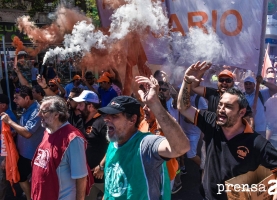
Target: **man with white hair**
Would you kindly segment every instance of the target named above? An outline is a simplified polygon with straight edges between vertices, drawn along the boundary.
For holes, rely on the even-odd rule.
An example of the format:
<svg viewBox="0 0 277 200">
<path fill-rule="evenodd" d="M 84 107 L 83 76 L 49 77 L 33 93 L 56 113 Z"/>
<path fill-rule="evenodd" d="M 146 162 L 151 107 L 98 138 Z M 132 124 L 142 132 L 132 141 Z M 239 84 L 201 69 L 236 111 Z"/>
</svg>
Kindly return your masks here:
<svg viewBox="0 0 277 200">
<path fill-rule="evenodd" d="M 255 86 L 256 82 L 254 78 L 250 76 L 249 76 L 244 79 L 245 96 L 249 104 L 252 108 L 252 109 L 254 116 L 255 131 L 259 133 L 263 136 L 265 137 L 266 127 L 265 109 L 264 104 L 270 97 L 272 93 L 276 93 L 277 91 L 277 86 L 272 83 L 263 80 L 262 76 L 257 76 L 256 81 L 260 84 L 262 84 L 268 87 L 259 91 L 259 97 L 257 103 L 256 110 L 253 110 L 253 107 L 255 95 Z"/>
<path fill-rule="evenodd" d="M 31 195 L 33 200 L 51 200 L 57 199 L 61 200 L 76 199 L 84 199 L 87 188 L 87 194 L 92 183 L 92 178 L 90 170 L 87 165 L 86 157 L 85 153 L 86 149 L 86 143 L 85 139 L 80 131 L 67 122 L 69 116 L 67 106 L 64 100 L 57 96 L 50 96 L 43 99 L 38 114 L 41 118 L 41 125 L 46 128 L 44 136 L 35 153 L 32 163 L 32 184 Z"/>
</svg>

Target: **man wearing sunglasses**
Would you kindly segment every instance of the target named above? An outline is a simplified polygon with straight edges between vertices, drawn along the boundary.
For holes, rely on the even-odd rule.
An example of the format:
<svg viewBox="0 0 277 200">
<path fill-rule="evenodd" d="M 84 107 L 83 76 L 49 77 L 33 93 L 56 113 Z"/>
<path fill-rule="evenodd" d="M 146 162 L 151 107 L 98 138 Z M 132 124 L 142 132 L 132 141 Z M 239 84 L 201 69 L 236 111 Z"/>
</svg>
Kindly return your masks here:
<svg viewBox="0 0 277 200">
<path fill-rule="evenodd" d="M 232 72 L 226 69 L 220 72 L 218 76 L 218 84 L 217 82 L 218 89 L 216 89 L 209 87 L 200 86 L 200 80 L 201 80 L 205 72 L 211 67 L 211 63 L 205 62 L 203 68 L 199 69 L 196 70 L 198 71 L 194 71 L 195 75 L 195 76 L 199 81 L 193 82 L 191 85 L 191 90 L 195 93 L 201 96 L 202 96 L 208 100 L 208 111 L 215 112 L 216 112 L 219 101 L 223 93 L 228 89 L 233 87 L 234 85 L 234 76 Z M 248 104 L 247 109 L 246 116 L 251 116 L 252 111 L 251 110 L 251 109 Z M 247 120 L 250 121 L 252 120 Z"/>
<path fill-rule="evenodd" d="M 102 115 L 98 113 L 98 109 L 100 106 L 100 102 L 97 94 L 92 91 L 84 90 L 79 96 L 71 99 L 77 103 L 77 108 L 82 115 L 84 122 L 84 126 L 80 131 L 82 132 L 88 143 L 86 153 L 88 164 L 90 168 L 93 172 L 95 182 L 91 190 L 89 196 L 85 198 L 88 200 L 97 199 L 97 196 L 100 191 L 104 193 L 104 183 L 103 174 L 104 166 L 101 162 L 105 155 L 108 147 L 108 142 L 106 138 L 107 128 Z"/>
<path fill-rule="evenodd" d="M 73 100 L 74 97 L 77 97 L 82 93 L 83 89 L 81 88 L 72 88 L 72 89 L 69 95 L 67 100 L 67 104 L 69 112 L 69 115 L 68 122 L 76 128 L 80 130 L 83 128 L 83 119 L 81 113 L 77 108 L 78 103 Z"/>
</svg>

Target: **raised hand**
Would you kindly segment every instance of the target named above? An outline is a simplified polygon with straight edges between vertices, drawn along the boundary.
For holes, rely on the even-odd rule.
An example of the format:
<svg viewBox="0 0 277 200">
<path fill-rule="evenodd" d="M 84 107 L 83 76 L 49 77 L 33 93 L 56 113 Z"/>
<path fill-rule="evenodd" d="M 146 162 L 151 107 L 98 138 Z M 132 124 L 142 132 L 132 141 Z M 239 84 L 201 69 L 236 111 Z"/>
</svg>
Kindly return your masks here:
<svg viewBox="0 0 277 200">
<path fill-rule="evenodd" d="M 45 78 L 41 75 L 39 74 L 37 77 L 37 83 L 43 88 L 47 87 L 47 84 Z"/>
<path fill-rule="evenodd" d="M 192 82 L 199 82 L 202 80 L 198 78 L 200 74 L 202 75 L 203 73 L 211 67 L 211 63 L 205 61 L 201 63 L 198 61 L 197 63 L 193 64 L 186 70 L 184 78 L 185 80 L 186 81 L 191 83 Z"/>
<path fill-rule="evenodd" d="M 142 76 L 137 76 L 136 75 L 135 80 L 140 86 L 140 90 L 138 90 L 138 92 L 142 101 L 143 102 L 149 105 L 149 104 L 154 103 L 157 101 L 159 101 L 158 96 L 157 97 L 159 87 L 158 84 L 157 80 L 151 75 L 150 78 L 149 78 Z"/>
</svg>

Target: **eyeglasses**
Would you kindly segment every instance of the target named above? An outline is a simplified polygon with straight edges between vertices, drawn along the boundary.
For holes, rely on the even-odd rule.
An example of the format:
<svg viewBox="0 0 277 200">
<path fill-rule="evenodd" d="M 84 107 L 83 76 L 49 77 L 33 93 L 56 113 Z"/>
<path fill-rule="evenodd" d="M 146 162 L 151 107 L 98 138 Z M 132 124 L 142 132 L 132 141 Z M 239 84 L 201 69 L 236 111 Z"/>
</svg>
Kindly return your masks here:
<svg viewBox="0 0 277 200">
<path fill-rule="evenodd" d="M 49 85 L 49 87 L 55 87 L 57 85 Z"/>
<path fill-rule="evenodd" d="M 166 88 L 159 88 L 159 91 L 165 92 L 169 89 Z"/>
<path fill-rule="evenodd" d="M 221 83 L 225 82 L 228 83 L 232 83 L 233 81 L 233 79 L 231 78 L 219 78 L 218 82 L 219 81 Z"/>
<path fill-rule="evenodd" d="M 40 109 L 39 108 L 38 113 L 42 112 L 40 113 L 45 114 L 49 112 L 53 112 L 53 110 L 44 110 Z"/>
<path fill-rule="evenodd" d="M 72 97 L 68 97 L 68 99 L 69 101 L 73 101 L 73 98 Z"/>
</svg>

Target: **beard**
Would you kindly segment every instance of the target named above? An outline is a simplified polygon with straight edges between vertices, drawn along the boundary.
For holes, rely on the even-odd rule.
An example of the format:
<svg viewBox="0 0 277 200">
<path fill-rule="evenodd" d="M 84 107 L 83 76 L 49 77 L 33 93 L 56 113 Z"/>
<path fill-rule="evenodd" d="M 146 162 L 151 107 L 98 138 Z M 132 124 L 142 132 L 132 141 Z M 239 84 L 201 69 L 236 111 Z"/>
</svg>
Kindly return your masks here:
<svg viewBox="0 0 277 200">
<path fill-rule="evenodd" d="M 225 115 L 226 118 L 226 121 L 225 122 L 221 121 L 217 120 L 219 119 L 216 120 L 216 124 L 222 127 L 229 128 L 234 126 L 237 122 L 239 118 L 239 112 L 236 114 L 231 116 L 227 116 L 226 114 L 222 114 Z M 217 118 L 218 118 L 218 112 L 217 114 Z"/>
<path fill-rule="evenodd" d="M 83 118 L 85 119 L 89 116 L 89 112 L 86 107 L 85 109 L 81 111 L 82 110 L 78 110 L 80 111 Z"/>
</svg>

